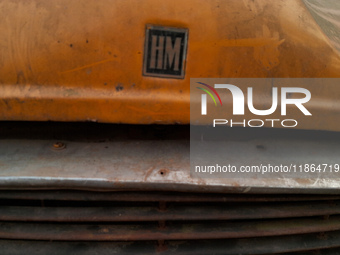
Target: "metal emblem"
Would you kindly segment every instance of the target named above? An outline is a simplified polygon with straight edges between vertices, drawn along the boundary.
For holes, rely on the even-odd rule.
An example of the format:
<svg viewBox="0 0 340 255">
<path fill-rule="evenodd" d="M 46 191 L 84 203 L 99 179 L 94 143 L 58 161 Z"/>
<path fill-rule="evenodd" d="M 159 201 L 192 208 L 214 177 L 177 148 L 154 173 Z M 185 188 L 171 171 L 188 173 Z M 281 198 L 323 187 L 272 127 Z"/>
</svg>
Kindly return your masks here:
<svg viewBox="0 0 340 255">
<path fill-rule="evenodd" d="M 144 60 L 143 75 L 148 76 L 152 76 L 166 78 L 176 78 L 183 79 L 185 75 L 185 68 L 188 33 L 188 29 L 178 28 L 163 27 L 148 25 L 147 24 L 146 29 L 145 45 Z"/>
</svg>

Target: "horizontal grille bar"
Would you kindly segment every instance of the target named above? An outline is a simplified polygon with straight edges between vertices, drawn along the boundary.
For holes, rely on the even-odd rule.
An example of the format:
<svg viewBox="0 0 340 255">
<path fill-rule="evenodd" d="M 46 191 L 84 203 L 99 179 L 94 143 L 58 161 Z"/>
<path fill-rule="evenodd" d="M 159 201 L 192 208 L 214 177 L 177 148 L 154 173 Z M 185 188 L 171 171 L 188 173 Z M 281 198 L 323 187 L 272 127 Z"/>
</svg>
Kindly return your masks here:
<svg viewBox="0 0 340 255">
<path fill-rule="evenodd" d="M 340 255 L 340 242 L 340 231 L 336 231 L 325 234 L 313 234 L 273 237 L 226 240 L 188 241 L 169 241 L 160 247 L 156 242 L 58 242 L 32 241 L 0 240 L 0 249 L 2 255 L 20 255 L 24 254 L 37 255 L 62 255 L 66 254 L 83 255 L 102 254 L 100 255 L 113 254 L 127 255 L 134 254 L 184 255 L 204 255 L 208 254 L 221 255 L 237 255 L 242 254 L 244 255 L 273 254 L 290 252 L 289 254 L 296 254 L 297 251 L 299 255 L 305 255 L 317 254 L 314 252 L 307 252 L 318 249 L 317 255 Z M 318 250 L 324 248 L 330 248 L 332 249 Z M 304 254 L 299 252 L 305 251 Z"/>
<path fill-rule="evenodd" d="M 211 206 L 210 204 L 206 205 L 190 205 L 176 204 L 160 210 L 156 207 L 146 206 L 134 207 L 128 206 L 124 207 L 120 206 L 112 207 L 38 207 L 16 206 L 4 206 L 0 207 L 0 221 L 38 221 L 61 222 L 101 222 L 124 221 L 142 221 L 185 220 L 229 220 L 252 219 L 286 218 L 295 217 L 304 217 L 328 215 L 340 214 L 340 203 L 320 202 L 313 202 L 307 204 L 295 203 L 291 203 L 268 205 L 240 205 L 220 204 Z"/>
<path fill-rule="evenodd" d="M 193 223 L 187 223 L 181 224 L 177 222 L 161 227 L 155 224 L 139 224 L 123 225 L 119 224 L 93 225 L 76 224 L 20 223 L 0 223 L 0 238 L 6 239 L 41 240 L 78 241 L 114 241 L 147 240 L 176 240 L 237 238 L 272 236 L 321 232 L 340 230 L 340 216 L 335 216 L 328 219 L 317 218 L 307 219 L 275 220 L 257 221 L 245 221 L 227 222 L 223 221 L 217 222 Z"/>
<path fill-rule="evenodd" d="M 161 192 L 105 192 L 75 191 L 36 190 L 10 191 L 6 190 L 0 191 L 0 199 L 14 199 L 37 200 L 56 200 L 79 201 L 119 201 L 142 202 L 277 202 L 300 201 L 313 201 L 336 200 L 340 200 L 340 195 L 312 195 L 290 194 L 281 195 L 263 194 L 259 195 L 241 194 L 191 193 Z"/>
</svg>

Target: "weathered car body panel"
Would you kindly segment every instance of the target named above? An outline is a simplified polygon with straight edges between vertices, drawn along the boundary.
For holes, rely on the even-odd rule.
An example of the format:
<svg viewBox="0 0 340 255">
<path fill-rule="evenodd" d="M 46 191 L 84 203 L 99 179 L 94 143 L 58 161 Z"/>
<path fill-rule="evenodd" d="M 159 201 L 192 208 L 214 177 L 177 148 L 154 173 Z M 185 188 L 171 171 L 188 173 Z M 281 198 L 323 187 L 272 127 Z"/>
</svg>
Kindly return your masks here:
<svg viewBox="0 0 340 255">
<path fill-rule="evenodd" d="M 47 1 L 43 0 L 21 1 L 1 0 L 0 5 L 0 32 L 0 120 L 61 121 L 89 121 L 113 123 L 148 124 L 189 123 L 190 78 L 209 77 L 306 77 L 313 78 L 328 77 L 332 78 L 340 76 L 340 55 L 316 22 L 302 1 L 290 0 L 268 1 L 264 0 L 222 1 L 215 0 L 163 1 L 153 0 L 70 1 L 63 0 Z M 184 79 L 159 78 L 142 76 L 146 24 L 169 27 L 188 28 L 189 34 L 185 75 Z M 319 93 L 319 88 L 313 88 L 313 97 L 318 103 L 314 108 L 330 113 L 323 118 L 330 124 L 327 128 L 318 121 L 308 122 L 300 121 L 299 128 L 316 129 L 340 130 L 335 121 L 340 112 L 339 93 L 334 93 L 334 88 L 326 89 Z M 268 94 L 268 88 L 259 88 L 256 93 Z"/>
</svg>

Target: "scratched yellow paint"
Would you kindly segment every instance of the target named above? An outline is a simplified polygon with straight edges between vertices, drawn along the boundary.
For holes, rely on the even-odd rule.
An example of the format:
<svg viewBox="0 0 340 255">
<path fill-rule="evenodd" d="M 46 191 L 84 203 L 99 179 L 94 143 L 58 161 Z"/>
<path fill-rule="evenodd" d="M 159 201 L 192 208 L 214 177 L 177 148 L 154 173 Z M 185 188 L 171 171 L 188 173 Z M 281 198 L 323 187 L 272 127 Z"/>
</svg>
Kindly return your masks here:
<svg viewBox="0 0 340 255">
<path fill-rule="evenodd" d="M 232 0 L 228 1 L 210 0 L 143 0 L 99 0 L 95 1 L 77 0 L 30 0 L 0 0 L 0 120 L 83 121 L 93 121 L 115 123 L 179 123 L 184 124 L 189 123 L 189 89 L 190 77 L 340 77 L 340 56 L 311 16 L 302 2 L 298 0 L 277 0 L 273 1 L 261 0 Z M 189 28 L 189 36 L 185 79 L 168 79 L 142 76 L 145 24 L 175 27 Z M 333 123 L 329 129 L 340 131 L 340 127 L 334 124 L 334 115 L 339 117 L 339 103 L 331 103 L 327 109 L 334 114 L 328 120 Z M 326 98 L 320 98 L 318 102 L 339 101 L 334 93 L 329 92 Z M 316 122 L 306 127 L 312 129 L 328 129 Z"/>
</svg>

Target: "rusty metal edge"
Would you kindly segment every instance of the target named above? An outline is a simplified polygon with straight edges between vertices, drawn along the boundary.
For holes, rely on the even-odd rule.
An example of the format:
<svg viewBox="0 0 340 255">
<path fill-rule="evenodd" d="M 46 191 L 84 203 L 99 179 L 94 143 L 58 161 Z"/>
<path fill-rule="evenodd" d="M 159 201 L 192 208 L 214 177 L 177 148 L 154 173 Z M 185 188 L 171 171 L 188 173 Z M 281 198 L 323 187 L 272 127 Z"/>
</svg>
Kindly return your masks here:
<svg viewBox="0 0 340 255">
<path fill-rule="evenodd" d="M 0 147 L 0 190 L 69 189 L 105 191 L 120 190 L 167 191 L 213 193 L 277 194 L 340 194 L 340 178 L 316 179 L 270 178 L 243 178 L 217 179 L 195 178 L 190 175 L 190 158 L 188 140 L 167 140 L 145 141 L 141 140 L 125 141 L 110 141 L 101 143 L 58 141 L 66 144 L 63 150 L 54 150 L 55 140 L 1 140 Z M 306 146 L 306 150 L 313 145 L 310 141 Z M 319 146 L 320 141 L 315 141 L 315 147 Z M 271 159 L 267 152 L 267 160 Z M 235 160 L 242 160 L 243 156 Z M 339 158 L 332 158 L 335 162 Z"/>
</svg>

